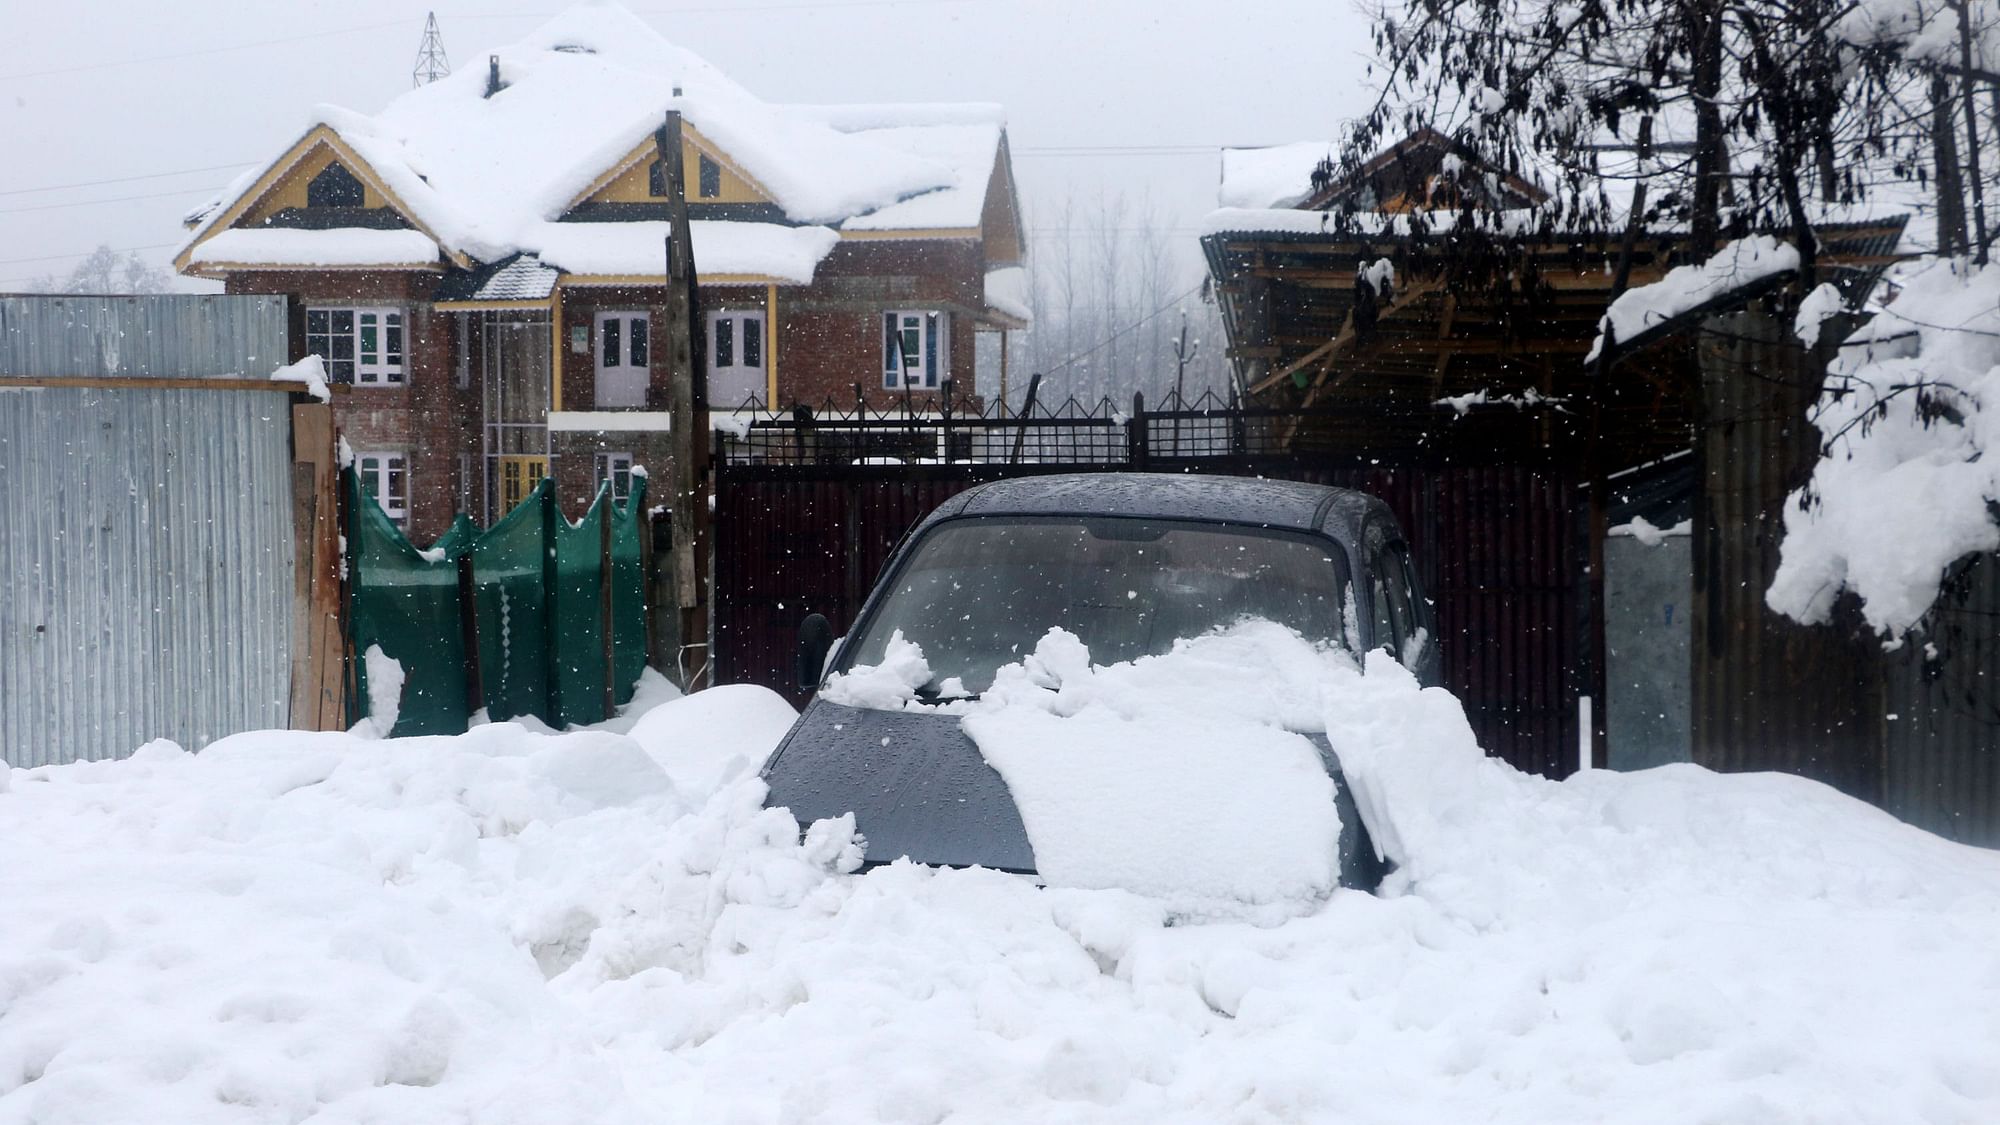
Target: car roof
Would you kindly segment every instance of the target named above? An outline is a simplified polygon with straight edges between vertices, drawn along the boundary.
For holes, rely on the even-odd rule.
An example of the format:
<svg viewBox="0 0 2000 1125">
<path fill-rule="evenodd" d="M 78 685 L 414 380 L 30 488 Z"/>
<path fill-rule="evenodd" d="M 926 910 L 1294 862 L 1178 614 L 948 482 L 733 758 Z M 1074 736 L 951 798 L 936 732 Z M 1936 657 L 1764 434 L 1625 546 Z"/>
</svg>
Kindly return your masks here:
<svg viewBox="0 0 2000 1125">
<path fill-rule="evenodd" d="M 1381 502 L 1360 492 L 1323 485 L 1245 477 L 1156 473 L 1087 473 L 1019 477 L 986 483 L 967 490 L 940 506 L 929 521 L 964 516 L 1021 515 L 1091 515 L 1219 521 L 1298 530 L 1357 530 L 1363 517 Z"/>
</svg>

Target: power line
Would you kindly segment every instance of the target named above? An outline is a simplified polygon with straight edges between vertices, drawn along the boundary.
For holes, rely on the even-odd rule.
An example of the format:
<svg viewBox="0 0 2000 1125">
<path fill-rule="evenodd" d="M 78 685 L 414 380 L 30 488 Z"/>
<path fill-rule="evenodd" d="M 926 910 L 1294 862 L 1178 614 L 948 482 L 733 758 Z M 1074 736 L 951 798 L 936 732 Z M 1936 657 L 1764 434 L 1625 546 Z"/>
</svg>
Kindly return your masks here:
<svg viewBox="0 0 2000 1125">
<path fill-rule="evenodd" d="M 1045 377 L 1057 374 L 1108 346 L 1126 334 L 1136 330 L 1150 321 L 1175 308 L 1202 288 L 1205 279 L 1172 298 L 1164 304 L 1141 319 L 1115 331 L 1097 344 L 1083 352 L 1071 356 L 1050 368 L 1044 373 Z"/>
<path fill-rule="evenodd" d="M 248 165 L 249 160 L 229 164 L 88 181 L 31 188 L 23 188 L 0 190 L 0 196 L 38 193 L 129 182 L 217 171 L 240 169 Z"/>
<path fill-rule="evenodd" d="M 34 257 L 0 260 L 0 265 L 24 264 L 86 257 L 96 252 L 96 247 L 90 250 Z M 143 250 L 159 249 L 181 245 L 178 241 L 163 243 L 111 249 L 113 253 L 123 254 Z"/>
<path fill-rule="evenodd" d="M 162 192 L 127 196 L 34 205 L 22 207 L 0 209 L 0 215 L 16 214 L 94 205 L 178 197 L 187 198 L 198 188 L 189 190 Z"/>
</svg>

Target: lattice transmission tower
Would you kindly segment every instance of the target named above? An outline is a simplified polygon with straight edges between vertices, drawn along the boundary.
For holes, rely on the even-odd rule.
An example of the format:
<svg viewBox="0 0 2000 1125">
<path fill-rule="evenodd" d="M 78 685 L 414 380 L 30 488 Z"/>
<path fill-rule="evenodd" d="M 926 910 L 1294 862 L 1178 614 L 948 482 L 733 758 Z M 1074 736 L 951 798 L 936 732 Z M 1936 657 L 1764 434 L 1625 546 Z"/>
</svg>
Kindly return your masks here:
<svg viewBox="0 0 2000 1125">
<path fill-rule="evenodd" d="M 419 87 L 447 76 L 451 70 L 434 12 L 429 12 L 413 73 L 413 86 Z"/>
</svg>

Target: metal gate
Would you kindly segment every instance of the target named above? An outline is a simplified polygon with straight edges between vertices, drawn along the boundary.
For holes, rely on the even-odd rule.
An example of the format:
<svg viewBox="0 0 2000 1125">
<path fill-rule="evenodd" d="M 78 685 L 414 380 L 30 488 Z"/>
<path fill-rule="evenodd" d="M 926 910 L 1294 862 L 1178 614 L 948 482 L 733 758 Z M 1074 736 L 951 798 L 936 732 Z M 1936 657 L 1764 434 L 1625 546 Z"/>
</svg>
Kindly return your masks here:
<svg viewBox="0 0 2000 1125">
<path fill-rule="evenodd" d="M 1193 457 L 1163 457 L 1163 433 L 1253 433 L 1266 420 L 1252 413 L 1208 411 L 1198 417 L 1089 412 L 1108 435 L 1066 431 L 1066 448 L 1084 451 L 1077 460 L 870 465 L 871 457 L 815 458 L 798 452 L 834 433 L 845 452 L 879 451 L 900 434 L 907 447 L 1009 449 L 1004 426 L 954 419 L 957 435 L 909 436 L 923 428 L 906 418 L 875 426 L 817 424 L 808 435 L 793 423 L 776 420 L 746 436 L 718 435 L 714 589 L 715 681 L 759 683 L 801 701 L 792 679 L 798 626 L 809 613 L 825 613 L 837 632 L 845 631 L 900 537 L 941 501 L 977 483 L 1023 473 L 1148 469 L 1275 477 L 1362 489 L 1384 498 L 1406 528 L 1440 618 L 1446 686 L 1460 698 L 1483 747 L 1521 769 L 1559 777 L 1576 769 L 1578 691 L 1584 683 L 1587 599 L 1578 481 L 1555 467 L 1361 466 L 1266 456 L 1244 441 Z"/>
</svg>

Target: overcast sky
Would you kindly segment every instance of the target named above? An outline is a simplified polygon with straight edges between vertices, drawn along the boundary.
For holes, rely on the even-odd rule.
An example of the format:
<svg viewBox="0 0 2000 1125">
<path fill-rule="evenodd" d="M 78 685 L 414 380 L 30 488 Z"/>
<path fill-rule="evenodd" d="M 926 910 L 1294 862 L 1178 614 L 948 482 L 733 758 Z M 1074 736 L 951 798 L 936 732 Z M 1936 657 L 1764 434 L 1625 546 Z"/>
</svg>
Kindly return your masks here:
<svg viewBox="0 0 2000 1125">
<path fill-rule="evenodd" d="M 1183 269 L 1198 271 L 1193 225 L 1214 203 L 1219 147 L 1331 137 L 1368 99 L 1366 21 L 1344 0 L 690 0 L 678 4 L 630 0 L 627 6 L 764 98 L 779 102 L 992 101 L 1006 106 L 1016 170 L 1033 229 L 1069 191 L 1088 201 L 1104 191 L 1151 199 L 1171 219 Z M 303 131 L 310 106 L 324 101 L 371 114 L 408 87 L 426 10 L 436 11 L 453 67 L 478 66 L 489 48 L 511 42 L 563 6 L 550 0 L 68 0 L 0 0 L 0 292 L 69 268 L 100 243 L 165 262 L 180 238 L 179 216 L 246 165 L 272 158 Z"/>
</svg>

